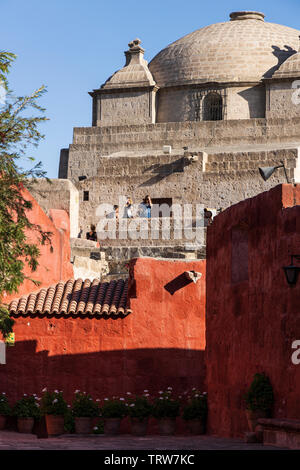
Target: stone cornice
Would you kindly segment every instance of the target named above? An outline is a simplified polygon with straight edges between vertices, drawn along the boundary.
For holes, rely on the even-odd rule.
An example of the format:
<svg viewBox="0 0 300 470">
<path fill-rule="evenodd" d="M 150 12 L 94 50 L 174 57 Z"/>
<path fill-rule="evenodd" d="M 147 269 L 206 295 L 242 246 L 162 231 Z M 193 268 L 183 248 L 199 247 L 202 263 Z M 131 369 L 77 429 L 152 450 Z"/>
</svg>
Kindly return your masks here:
<svg viewBox="0 0 300 470">
<path fill-rule="evenodd" d="M 160 88 L 156 85 L 145 85 L 139 84 L 141 85 L 135 85 L 123 87 L 122 86 L 113 88 L 103 88 L 95 89 L 91 92 L 88 92 L 90 96 L 95 97 L 104 94 L 110 94 L 125 93 L 141 91 L 153 91 L 155 92 Z"/>
</svg>

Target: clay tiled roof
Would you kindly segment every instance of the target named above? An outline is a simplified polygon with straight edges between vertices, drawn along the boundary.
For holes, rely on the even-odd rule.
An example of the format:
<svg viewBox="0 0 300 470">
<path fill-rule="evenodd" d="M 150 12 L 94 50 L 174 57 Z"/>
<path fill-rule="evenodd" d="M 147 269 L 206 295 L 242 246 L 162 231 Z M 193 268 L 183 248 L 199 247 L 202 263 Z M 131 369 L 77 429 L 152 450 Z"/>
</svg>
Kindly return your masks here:
<svg viewBox="0 0 300 470">
<path fill-rule="evenodd" d="M 114 316 L 119 315 L 123 316 L 132 313 L 127 304 L 128 280 L 114 280 L 110 282 L 102 282 L 98 279 L 91 280 L 71 279 L 66 282 L 62 281 L 48 288 L 44 288 L 39 291 L 14 300 L 10 304 L 9 309 L 12 316 L 41 315 L 87 315 L 94 316 L 109 315 Z"/>
</svg>

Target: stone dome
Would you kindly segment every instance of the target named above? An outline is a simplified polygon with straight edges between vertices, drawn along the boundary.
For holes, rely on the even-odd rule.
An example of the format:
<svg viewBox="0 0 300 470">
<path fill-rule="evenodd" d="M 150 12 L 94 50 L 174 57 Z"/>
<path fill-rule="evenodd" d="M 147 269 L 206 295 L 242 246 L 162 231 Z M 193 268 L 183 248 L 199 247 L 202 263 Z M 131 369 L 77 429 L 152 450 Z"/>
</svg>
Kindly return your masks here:
<svg viewBox="0 0 300 470">
<path fill-rule="evenodd" d="M 300 52 L 294 54 L 285 61 L 273 75 L 273 78 L 294 78 L 299 77 L 300 79 Z"/>
<path fill-rule="evenodd" d="M 231 21 L 206 26 L 187 35 L 171 44 L 157 54 L 149 64 L 149 68 L 158 86 L 162 87 L 176 85 L 212 82 L 257 82 L 264 78 L 269 78 L 285 60 L 297 51 L 299 47 L 299 31 L 292 28 L 264 21 L 264 14 L 256 12 L 235 12 L 230 14 Z"/>
</svg>

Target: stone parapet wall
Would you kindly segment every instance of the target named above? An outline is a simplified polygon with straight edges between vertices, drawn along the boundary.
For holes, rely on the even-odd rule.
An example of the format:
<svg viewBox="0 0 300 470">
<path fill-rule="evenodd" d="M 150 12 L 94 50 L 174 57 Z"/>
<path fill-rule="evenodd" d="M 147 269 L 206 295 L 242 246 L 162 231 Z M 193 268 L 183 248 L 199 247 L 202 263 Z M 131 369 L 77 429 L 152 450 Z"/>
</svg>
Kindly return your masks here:
<svg viewBox="0 0 300 470">
<path fill-rule="evenodd" d="M 262 150 L 258 152 L 251 151 L 238 153 L 236 152 L 217 153 L 209 154 L 207 158 L 207 162 L 205 165 L 205 173 L 213 173 L 224 174 L 238 172 L 243 172 L 246 170 L 251 170 L 257 173 L 257 168 L 265 166 L 275 166 L 279 164 L 283 161 L 288 171 L 288 176 L 293 179 L 293 170 L 296 168 L 298 156 L 298 148 L 287 148 L 289 149 L 266 150 Z M 284 175 L 283 170 L 280 170 Z"/>
<path fill-rule="evenodd" d="M 49 181 L 44 178 L 39 179 L 32 185 L 31 192 L 39 204 L 48 216 L 50 210 L 53 209 L 65 210 L 68 214 L 70 219 L 70 233 L 71 237 L 76 237 L 78 234 L 78 224 L 79 202 L 79 197 L 78 190 L 70 180 L 66 179 L 53 179 Z"/>
<path fill-rule="evenodd" d="M 105 246 L 100 243 L 100 247 L 90 245 L 82 243 L 77 243 L 77 239 L 71 239 L 71 258 L 73 265 L 75 278 L 94 278 L 99 276 L 102 280 L 113 276 L 128 275 L 128 264 L 131 259 L 148 257 L 164 259 L 192 260 L 201 259 L 205 259 L 206 253 L 206 249 L 205 245 L 187 244 L 169 244 L 161 245 L 157 244 L 153 245 L 145 244 L 140 240 L 140 244 L 131 244 L 126 241 L 119 240 L 119 243 L 115 245 L 109 244 Z M 79 240 L 83 242 L 87 240 Z"/>
<path fill-rule="evenodd" d="M 123 150 L 152 149 L 162 149 L 162 143 L 171 145 L 180 148 L 187 145 L 195 146 L 200 145 L 204 146 L 219 145 L 237 145 L 246 143 L 291 142 L 300 140 L 300 116 L 293 119 L 279 118 L 266 119 L 262 118 L 235 120 L 198 122 L 194 121 L 161 123 L 141 125 L 135 125 L 104 127 L 81 127 L 74 128 L 73 143 L 70 147 L 71 151 L 81 150 L 85 149 L 80 145 L 86 145 L 85 150 L 98 150 L 103 155 Z"/>
<path fill-rule="evenodd" d="M 267 95 L 266 104 L 266 118 L 284 118 L 289 115 L 289 119 L 299 119 L 300 113 L 300 103 L 298 85 L 299 79 L 289 79 L 291 80 L 275 81 L 271 81 L 267 84 L 266 97 Z"/>
</svg>

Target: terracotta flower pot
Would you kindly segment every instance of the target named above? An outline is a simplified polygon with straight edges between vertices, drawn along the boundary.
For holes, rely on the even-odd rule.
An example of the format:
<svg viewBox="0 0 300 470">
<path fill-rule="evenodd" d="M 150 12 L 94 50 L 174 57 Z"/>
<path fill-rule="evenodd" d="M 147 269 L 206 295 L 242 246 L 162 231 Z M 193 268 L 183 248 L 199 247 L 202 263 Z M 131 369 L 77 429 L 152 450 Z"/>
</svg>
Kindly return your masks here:
<svg viewBox="0 0 300 470">
<path fill-rule="evenodd" d="M 258 410 L 254 411 L 250 410 L 246 410 L 246 414 L 248 425 L 250 432 L 255 432 L 255 430 L 257 423 L 258 419 L 267 417 L 267 412 L 262 410 Z"/>
<path fill-rule="evenodd" d="M 19 417 L 17 420 L 17 427 L 19 432 L 22 433 L 32 433 L 33 428 L 34 424 L 34 418 L 32 417 Z"/>
<path fill-rule="evenodd" d="M 1 430 L 5 429 L 6 423 L 7 418 L 6 415 L 0 415 L 0 430 Z"/>
<path fill-rule="evenodd" d="M 120 428 L 121 420 L 121 418 L 105 418 L 104 423 L 104 434 L 110 435 L 114 435 L 118 433 Z"/>
<path fill-rule="evenodd" d="M 196 435 L 204 434 L 205 432 L 205 424 L 203 420 L 201 419 L 196 419 L 192 420 L 187 420 L 187 426 L 191 434 Z"/>
<path fill-rule="evenodd" d="M 148 423 L 148 418 L 143 418 L 142 420 L 138 418 L 131 418 L 131 434 L 138 436 L 141 436 L 146 435 L 147 431 Z"/>
<path fill-rule="evenodd" d="M 78 434 L 88 434 L 92 433 L 92 424 L 93 418 L 89 417 L 75 417 L 75 432 Z"/>
<path fill-rule="evenodd" d="M 159 433 L 162 435 L 172 435 L 175 433 L 176 423 L 176 418 L 161 418 L 159 421 Z"/>
<path fill-rule="evenodd" d="M 64 433 L 64 416 L 60 415 L 46 415 L 46 421 L 47 431 L 49 436 L 55 436 L 60 435 Z"/>
</svg>

